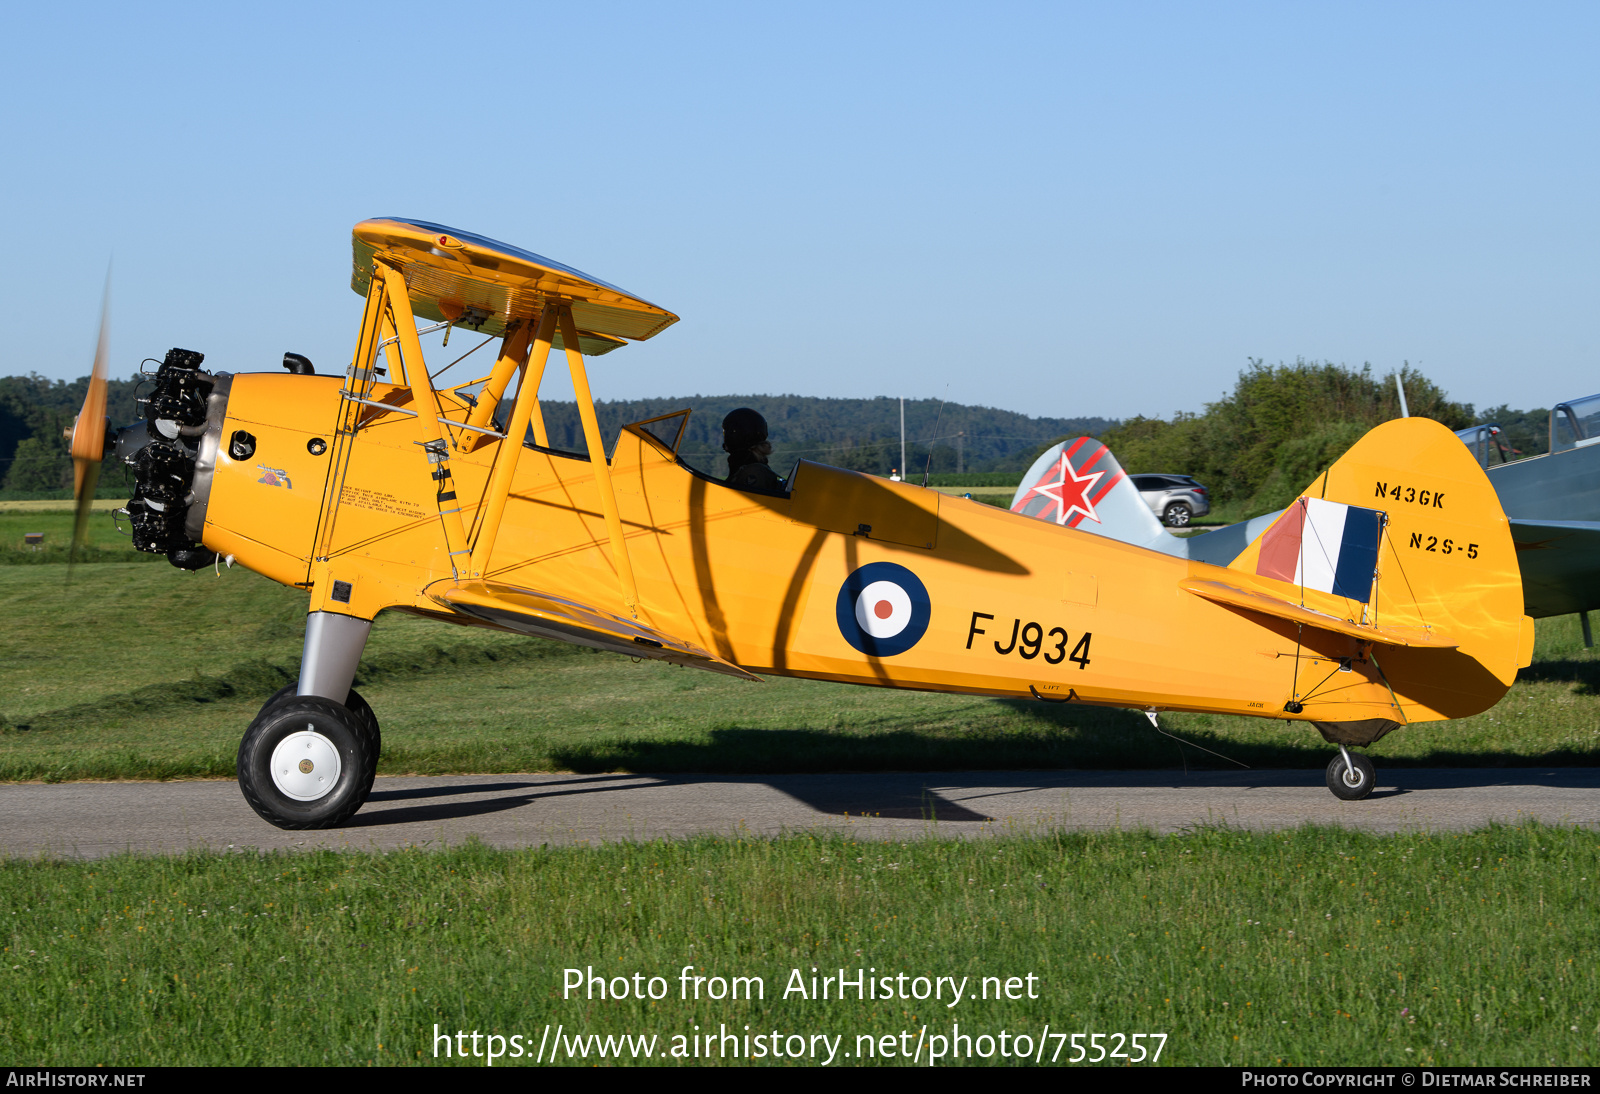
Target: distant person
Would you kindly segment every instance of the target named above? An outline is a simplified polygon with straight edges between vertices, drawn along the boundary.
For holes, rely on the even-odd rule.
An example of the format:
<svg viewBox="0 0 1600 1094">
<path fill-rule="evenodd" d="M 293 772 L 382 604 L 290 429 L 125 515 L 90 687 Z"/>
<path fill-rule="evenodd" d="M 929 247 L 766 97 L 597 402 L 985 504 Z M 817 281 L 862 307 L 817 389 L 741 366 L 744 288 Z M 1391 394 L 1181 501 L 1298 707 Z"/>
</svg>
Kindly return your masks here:
<svg viewBox="0 0 1600 1094">
<path fill-rule="evenodd" d="M 784 482 L 766 463 L 773 450 L 768 440 L 767 424 L 761 414 L 749 408 L 739 408 L 729 413 L 723 420 L 724 441 L 722 446 L 728 454 L 729 473 L 726 482 L 728 486 L 749 492 L 781 496 L 787 493 Z"/>
</svg>

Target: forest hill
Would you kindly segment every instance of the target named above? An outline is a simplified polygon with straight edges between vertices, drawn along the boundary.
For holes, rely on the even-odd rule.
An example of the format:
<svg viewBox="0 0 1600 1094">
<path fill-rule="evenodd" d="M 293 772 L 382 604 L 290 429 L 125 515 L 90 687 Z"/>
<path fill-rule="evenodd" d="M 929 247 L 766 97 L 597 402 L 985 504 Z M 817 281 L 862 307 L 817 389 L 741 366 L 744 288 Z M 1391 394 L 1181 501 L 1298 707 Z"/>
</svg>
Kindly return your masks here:
<svg viewBox="0 0 1600 1094">
<path fill-rule="evenodd" d="M 1227 394 L 1198 413 L 1179 412 L 1170 419 L 1044 418 L 991 408 L 920 399 L 905 401 L 905 474 L 914 481 L 925 468 L 937 473 L 997 474 L 1012 484 L 1043 450 L 1065 437 L 1087 434 L 1106 442 L 1129 472 L 1185 473 L 1207 484 L 1215 501 L 1254 513 L 1280 508 L 1372 426 L 1399 415 L 1394 372 L 1378 377 L 1370 369 L 1298 360 L 1291 366 L 1252 360 Z M 774 450 L 769 462 L 784 474 L 798 457 L 885 476 L 901 461 L 900 404 L 898 398 L 835 399 L 782 395 L 691 396 L 596 403 L 602 436 L 615 437 L 623 425 L 688 408 L 693 410 L 679 451 L 688 463 L 713 475 L 725 473 L 719 423 L 730 410 L 747 405 L 767 418 Z M 0 378 L 0 487 L 9 493 L 58 492 L 71 486 L 72 474 L 63 433 L 81 406 L 87 380 L 55 381 L 36 376 Z M 1410 366 L 1399 369 L 1411 414 L 1435 419 L 1455 430 L 1480 421 L 1499 422 L 1512 449 L 1523 457 L 1545 452 L 1547 409 L 1514 410 L 1505 404 L 1482 413 L 1450 399 L 1438 385 Z M 542 406 L 553 447 L 576 450 L 585 448 L 575 403 L 547 402 Z M 138 376 L 108 384 L 108 415 L 116 425 L 138 419 Z M 102 479 L 103 497 L 125 489 L 120 473 Z"/>
<path fill-rule="evenodd" d="M 769 462 L 784 474 L 798 457 L 885 476 L 901 462 L 900 405 L 898 398 L 832 399 L 782 395 L 693 396 L 596 403 L 602 436 L 613 439 L 625 424 L 688 408 L 693 410 L 680 451 L 688 463 L 716 474 L 725 473 L 721 440 L 721 419 L 734 408 L 748 405 L 766 417 L 775 451 Z M 918 472 L 931 464 L 931 471 L 1011 472 L 1019 477 L 1037 453 L 1063 435 L 1096 434 L 1116 423 L 1103 417 L 1046 418 L 928 399 L 905 401 L 907 463 Z M 33 376 L 0 378 L 0 484 L 8 491 L 43 492 L 70 488 L 73 474 L 63 434 L 82 405 L 87 378 L 68 383 Z M 576 403 L 554 401 L 541 403 L 552 447 L 580 451 L 585 449 Z M 137 377 L 108 384 L 108 417 L 118 426 L 140 418 Z M 121 475 L 113 475 L 108 485 L 122 483 Z"/>
</svg>

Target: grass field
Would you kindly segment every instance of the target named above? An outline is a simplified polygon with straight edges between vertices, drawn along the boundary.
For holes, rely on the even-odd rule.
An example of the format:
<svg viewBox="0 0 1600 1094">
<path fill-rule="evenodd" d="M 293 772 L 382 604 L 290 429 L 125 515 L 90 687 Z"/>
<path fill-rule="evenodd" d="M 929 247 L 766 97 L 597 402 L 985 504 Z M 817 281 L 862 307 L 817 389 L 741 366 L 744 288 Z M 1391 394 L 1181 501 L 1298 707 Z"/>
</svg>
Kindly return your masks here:
<svg viewBox="0 0 1600 1094">
<path fill-rule="evenodd" d="M 0 567 L 20 565 L 58 565 L 67 563 L 74 520 L 73 512 L 60 510 L 60 502 L 0 502 Z M 78 561 L 85 563 L 114 562 L 121 563 L 166 562 L 165 556 L 138 552 L 133 549 L 130 537 L 117 529 L 111 511 L 125 503 L 125 499 L 96 501 L 87 526 L 87 546 L 79 552 Z M 45 544 L 39 548 L 25 546 L 25 534 L 42 532 Z M 48 580 L 37 576 L 33 580 Z"/>
<path fill-rule="evenodd" d="M 1166 1033 L 1159 1064 L 1592 1065 L 1600 1054 L 1600 920 L 1594 914 L 1600 852 L 1592 833 L 1526 826 L 1458 835 L 1373 838 L 1327 828 L 1255 835 L 1210 828 L 1168 838 L 1132 833 L 871 844 L 842 837 L 661 842 L 586 848 L 287 855 L 212 854 L 75 863 L 1 863 L 0 1037 L 11 1065 L 435 1063 L 433 1029 L 521 1036 L 528 1064 L 547 1024 L 571 1038 L 599 1034 L 656 1035 L 652 1063 L 672 1063 L 673 1037 L 718 1032 L 794 1035 L 837 1035 L 835 1064 L 902 1062 L 926 1026 L 929 1048 L 958 1046 L 951 1034 L 1026 1036 L 1062 1065 L 1078 1053 L 1055 1034 Z M 809 995 L 811 973 L 906 977 L 894 993 L 919 991 L 914 977 L 969 977 L 965 1000 L 828 998 L 784 997 L 796 969 Z M 602 977 L 662 977 L 661 1000 L 562 997 L 565 968 L 591 968 Z M 708 978 L 761 977 L 764 999 L 681 1000 L 680 969 Z M 984 977 L 1016 978 L 1016 1000 L 974 999 Z M 895 1057 L 861 1060 L 861 1035 L 894 1036 Z M 991 1056 L 942 1062 L 1015 1064 L 990 1040 Z"/>
<path fill-rule="evenodd" d="M 948 1059 L 961 1034 L 1021 1036 L 1065 1064 L 1077 1053 L 1057 1034 L 1166 1033 L 1160 1064 L 1594 1064 L 1600 1042 L 1595 887 L 1600 882 L 1600 844 L 1592 832 L 1532 827 L 1372 838 L 1335 829 L 1251 834 L 1209 828 L 1178 835 L 1044 833 L 979 841 L 858 842 L 846 836 L 708 840 L 495 852 L 478 846 L 431 852 L 116 856 L 95 863 L 0 861 L 0 1040 L 14 1065 L 435 1063 L 433 1028 L 519 1037 L 528 1063 L 547 1026 L 561 1027 L 565 1052 L 618 1047 L 578 1036 L 656 1036 L 653 1061 L 721 1028 L 837 1038 L 834 1063 L 860 1063 L 864 1035 L 910 1049 L 923 1028 L 948 1063 L 1016 1063 L 1014 1057 Z M 1154 735 L 1142 717 L 1128 713 L 779 680 L 757 684 L 398 615 L 380 616 L 357 680 L 385 723 L 383 772 L 776 771 L 1217 766 L 1221 761 Z M 229 777 L 240 733 L 265 697 L 298 671 L 304 595 L 240 570 L 184 573 L 162 563 L 0 565 L 0 600 L 11 609 L 0 637 L 0 779 Z M 1542 621 L 1534 665 L 1496 709 L 1473 719 L 1407 728 L 1373 749 L 1379 764 L 1595 764 L 1600 664 L 1580 646 L 1575 619 Z M 782 995 L 793 970 L 875 969 L 873 976 L 1034 977 L 1037 999 L 807 1001 Z M 1312 733 L 1287 723 L 1178 714 L 1162 720 L 1173 731 L 1257 766 L 1322 766 L 1330 754 Z M 661 1001 L 561 999 L 563 969 L 664 979 Z M 762 977 L 765 1000 L 679 1000 L 679 975 Z"/>
<path fill-rule="evenodd" d="M 356 681 L 384 723 L 383 773 L 512 772 L 529 770 L 752 772 L 909 769 L 1136 768 L 1224 765 L 1224 761 L 1156 735 L 1141 716 L 1128 712 L 772 679 L 760 684 L 389 613 L 379 618 Z M 70 586 L 62 565 L 0 566 L 0 601 L 8 604 L 12 623 L 0 635 L 0 779 L 230 777 L 239 738 L 263 700 L 298 673 L 305 596 L 239 569 L 188 573 L 163 565 L 105 563 L 75 568 Z M 1408 727 L 1371 750 L 1380 765 L 1587 765 L 1600 761 L 1600 726 L 1596 719 L 1600 664 L 1580 643 L 1574 618 L 1541 621 L 1535 662 L 1500 705 L 1474 718 Z M 1295 723 L 1176 713 L 1162 718 L 1169 731 L 1255 767 L 1322 767 L 1330 751 L 1315 733 Z"/>
</svg>

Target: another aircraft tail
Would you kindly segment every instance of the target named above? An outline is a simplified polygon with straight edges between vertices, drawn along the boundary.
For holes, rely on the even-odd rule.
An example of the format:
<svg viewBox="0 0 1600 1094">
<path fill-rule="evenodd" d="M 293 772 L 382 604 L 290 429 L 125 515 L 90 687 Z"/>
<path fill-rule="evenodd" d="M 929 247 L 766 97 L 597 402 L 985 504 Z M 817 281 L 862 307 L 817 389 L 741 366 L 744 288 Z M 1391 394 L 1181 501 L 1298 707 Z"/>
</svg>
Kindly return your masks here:
<svg viewBox="0 0 1600 1094">
<path fill-rule="evenodd" d="M 1109 448 L 1090 437 L 1076 437 L 1050 448 L 1028 469 L 1009 509 L 1018 513 L 1180 557 L 1186 556 L 1184 541 L 1169 535 L 1143 500 L 1138 491 Z"/>
<path fill-rule="evenodd" d="M 1532 657 L 1533 621 L 1524 618 L 1521 579 L 1509 525 L 1487 476 L 1459 440 L 1443 424 L 1409 417 L 1375 427 L 1327 471 L 1225 569 L 1196 570 L 1183 584 L 1190 592 L 1233 608 L 1264 614 L 1297 624 L 1296 634 L 1314 631 L 1356 639 L 1356 660 L 1369 659 L 1392 695 L 1401 721 L 1463 717 L 1493 706 Z"/>
<path fill-rule="evenodd" d="M 1292 657 L 1292 695 L 1284 713 L 1313 720 L 1328 739 L 1348 744 L 1369 744 L 1400 723 L 1474 715 L 1497 702 L 1532 656 L 1533 625 L 1523 614 L 1522 583 L 1510 527 L 1488 478 L 1466 447 L 1446 427 L 1423 418 L 1385 422 L 1368 433 L 1284 511 L 1197 536 L 1178 538 L 1166 533 L 1108 448 L 1085 436 L 1056 445 L 1033 463 L 1014 497 L 1011 510 L 1195 562 L 1182 588 L 1236 611 L 1275 618 L 1288 647 L 1268 655 Z"/>
<path fill-rule="evenodd" d="M 1010 510 L 1177 557 L 1187 557 L 1221 566 L 1228 565 L 1281 514 L 1281 510 L 1248 521 L 1178 537 L 1168 532 L 1147 505 L 1108 447 L 1091 438 L 1079 436 L 1052 447 L 1031 466 L 1013 498 Z"/>
</svg>

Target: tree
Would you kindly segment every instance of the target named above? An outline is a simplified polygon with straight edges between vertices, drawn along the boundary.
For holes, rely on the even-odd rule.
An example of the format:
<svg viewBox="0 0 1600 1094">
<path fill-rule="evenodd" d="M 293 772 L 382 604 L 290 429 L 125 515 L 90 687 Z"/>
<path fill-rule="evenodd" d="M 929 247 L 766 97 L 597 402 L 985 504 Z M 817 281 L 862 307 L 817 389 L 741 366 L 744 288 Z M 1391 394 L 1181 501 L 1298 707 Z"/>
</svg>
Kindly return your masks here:
<svg viewBox="0 0 1600 1094">
<path fill-rule="evenodd" d="M 21 440 L 14 451 L 9 470 L 4 479 L 4 489 L 32 492 L 56 491 L 72 485 L 73 477 L 71 459 L 62 443 L 54 443 L 37 436 Z"/>
<path fill-rule="evenodd" d="M 1341 365 L 1299 359 L 1292 365 L 1268 365 L 1254 358 L 1240 374 L 1232 391 L 1197 415 L 1180 413 L 1171 420 L 1135 418 L 1099 435 L 1129 472 L 1165 472 L 1191 474 L 1206 484 L 1218 502 L 1245 502 L 1251 511 L 1269 511 L 1287 504 L 1324 468 L 1336 460 L 1370 428 L 1400 415 L 1394 372 L 1375 379 L 1369 364 L 1358 370 Z M 1407 364 L 1398 370 L 1411 414 L 1440 421 L 1454 430 L 1473 423 L 1473 407 L 1450 401 L 1443 390 Z"/>
</svg>

